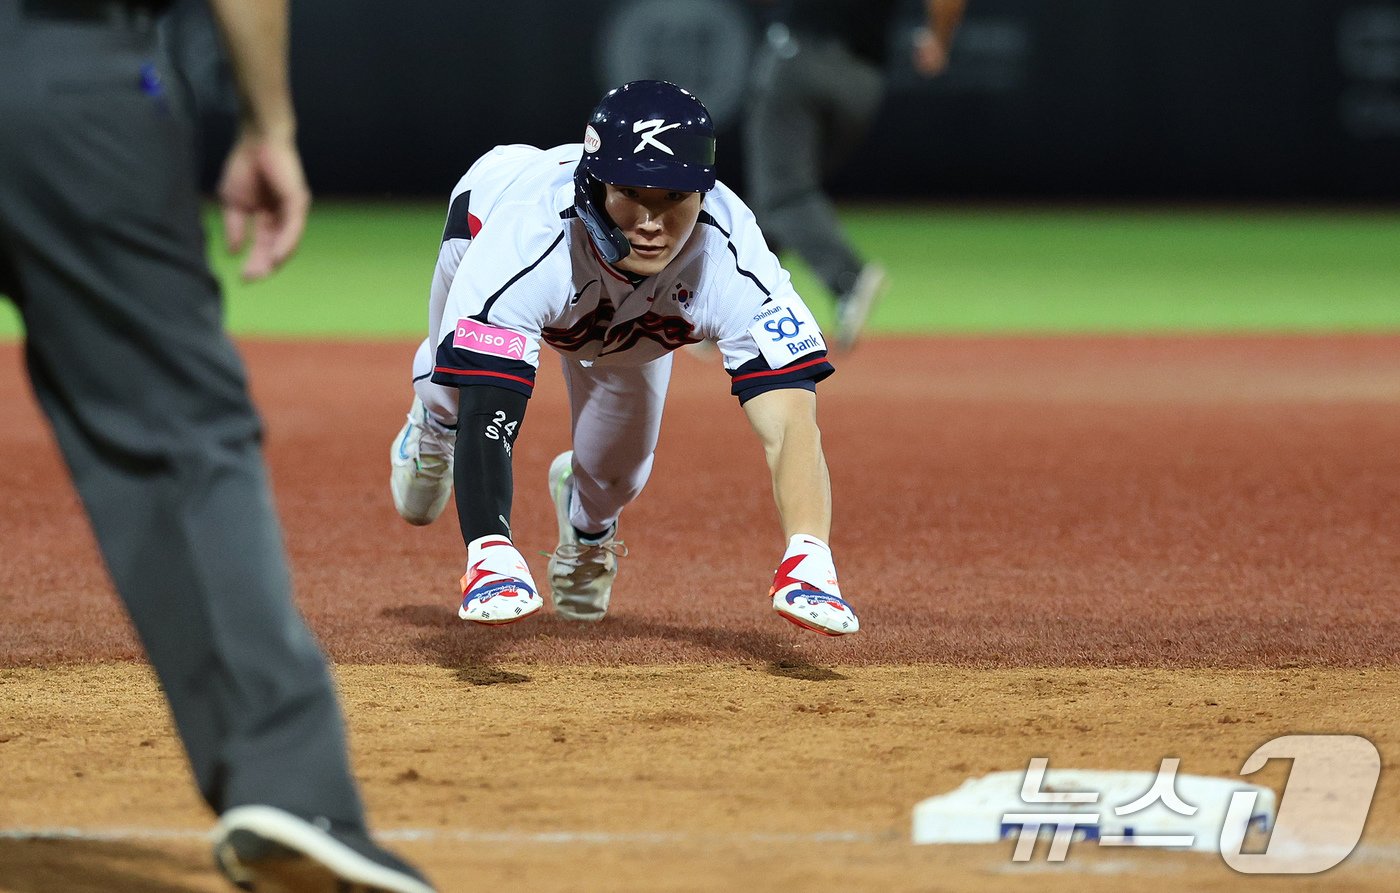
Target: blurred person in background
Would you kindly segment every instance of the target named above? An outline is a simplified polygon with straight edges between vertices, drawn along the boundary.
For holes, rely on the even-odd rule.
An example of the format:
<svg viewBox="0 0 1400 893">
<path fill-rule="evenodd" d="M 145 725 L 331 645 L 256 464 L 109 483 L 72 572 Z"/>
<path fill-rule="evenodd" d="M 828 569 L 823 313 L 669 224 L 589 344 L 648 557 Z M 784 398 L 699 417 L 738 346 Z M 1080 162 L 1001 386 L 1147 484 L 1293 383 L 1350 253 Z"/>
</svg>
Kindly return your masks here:
<svg viewBox="0 0 1400 893">
<path fill-rule="evenodd" d="M 348 759 L 342 717 L 324 657 L 293 604 L 288 570 L 261 452 L 260 422 L 249 400 L 244 368 L 222 325 L 220 288 L 207 267 L 194 160 L 194 132 L 181 94 L 167 85 L 156 42 L 159 0 L 0 0 L 0 238 L 0 291 L 15 301 L 25 325 L 27 367 L 37 400 L 51 423 L 114 583 L 160 680 L 201 794 L 220 819 L 214 834 L 215 861 L 230 881 L 247 890 L 305 891 L 339 889 L 431 893 L 419 872 L 371 842 Z M 243 107 L 238 138 L 225 164 L 220 191 L 231 250 L 251 241 L 244 277 L 266 277 L 292 254 L 303 232 L 310 198 L 295 140 L 295 118 L 287 80 L 287 0 L 211 0 L 236 76 Z"/>
<path fill-rule="evenodd" d="M 845 236 L 832 203 L 821 185 L 865 139 L 885 94 L 888 35 L 899 0 L 777 0 L 765 42 L 756 63 L 754 89 L 743 123 L 749 200 L 774 252 L 795 250 L 836 298 L 837 344 L 846 350 L 854 346 L 888 279 L 881 265 L 863 260 Z M 927 22 L 915 34 L 912 50 L 915 69 L 927 77 L 938 75 L 947 67 L 952 38 L 963 17 L 966 0 L 923 0 Z"/>
</svg>

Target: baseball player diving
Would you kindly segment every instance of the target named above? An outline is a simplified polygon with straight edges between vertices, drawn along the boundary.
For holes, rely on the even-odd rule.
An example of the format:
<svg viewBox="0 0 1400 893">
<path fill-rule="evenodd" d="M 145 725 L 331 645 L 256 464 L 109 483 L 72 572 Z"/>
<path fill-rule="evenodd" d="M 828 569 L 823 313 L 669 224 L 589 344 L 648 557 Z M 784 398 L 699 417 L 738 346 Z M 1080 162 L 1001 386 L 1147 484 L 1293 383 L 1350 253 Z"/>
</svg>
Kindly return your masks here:
<svg viewBox="0 0 1400 893">
<path fill-rule="evenodd" d="M 571 407 L 573 448 L 552 461 L 548 481 L 560 537 L 546 567 L 555 613 L 569 620 L 597 621 L 605 617 L 624 544 L 618 537 L 618 518 L 649 478 L 675 349 L 709 339 L 718 344 L 736 396 L 765 451 L 787 546 L 769 590 L 775 612 L 798 626 L 834 637 L 858 632 L 858 618 L 841 593 L 830 548 L 831 490 L 816 419 L 816 384 L 832 373 L 823 335 L 743 203 L 714 176 L 715 128 L 703 103 L 673 83 L 636 80 L 605 95 L 591 117 L 582 142 L 543 150 L 525 145 L 498 146 L 474 163 L 453 191 L 429 301 L 430 333 L 413 358 L 414 401 L 406 423 L 392 444 L 391 490 L 398 513 L 411 524 L 428 525 L 442 512 L 453 489 L 467 556 L 459 617 L 480 624 L 514 623 L 540 610 L 544 599 L 511 535 L 512 453 L 533 390 L 542 341 L 560 355 Z"/>
</svg>

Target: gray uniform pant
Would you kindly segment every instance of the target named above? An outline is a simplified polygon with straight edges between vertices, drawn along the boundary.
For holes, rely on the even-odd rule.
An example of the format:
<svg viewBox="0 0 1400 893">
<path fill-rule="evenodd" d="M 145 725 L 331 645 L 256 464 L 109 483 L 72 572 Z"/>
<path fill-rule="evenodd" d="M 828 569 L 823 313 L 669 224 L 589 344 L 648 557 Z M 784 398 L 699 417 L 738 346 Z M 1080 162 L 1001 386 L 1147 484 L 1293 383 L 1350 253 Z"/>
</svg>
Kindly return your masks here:
<svg viewBox="0 0 1400 893">
<path fill-rule="evenodd" d="M 862 264 L 843 234 L 834 207 L 820 185 L 864 139 L 883 99 L 884 81 L 880 68 L 852 54 L 838 39 L 787 35 L 781 27 L 773 28 L 756 64 L 754 90 L 745 114 L 744 146 L 748 178 L 748 199 L 761 226 L 775 248 L 795 250 L 834 294 L 840 296 L 852 287 Z"/>
<path fill-rule="evenodd" d="M 26 360 L 34 392 L 49 419 L 95 532 L 106 565 L 162 684 L 202 795 L 216 812 L 255 802 L 362 826 L 362 808 L 348 767 L 342 719 L 323 656 L 291 601 L 289 575 L 260 450 L 260 425 L 248 397 L 243 366 L 222 328 L 220 293 L 204 259 L 191 127 L 150 66 L 156 47 L 150 21 L 114 4 L 59 7 L 59 18 L 19 0 L 0 0 L 0 291 L 18 305 L 26 328 Z"/>
</svg>

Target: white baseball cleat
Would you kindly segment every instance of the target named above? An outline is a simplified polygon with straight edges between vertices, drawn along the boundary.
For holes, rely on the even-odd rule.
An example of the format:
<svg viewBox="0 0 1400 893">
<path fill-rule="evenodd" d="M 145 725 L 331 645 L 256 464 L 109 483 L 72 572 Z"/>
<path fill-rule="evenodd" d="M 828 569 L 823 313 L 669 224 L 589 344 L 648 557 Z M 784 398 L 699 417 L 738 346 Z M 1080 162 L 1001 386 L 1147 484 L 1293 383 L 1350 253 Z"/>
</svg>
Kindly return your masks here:
<svg viewBox="0 0 1400 893">
<path fill-rule="evenodd" d="M 543 605 L 543 601 L 531 576 L 527 564 L 507 537 L 489 534 L 472 541 L 468 546 L 467 569 L 460 582 L 463 596 L 458 615 L 460 619 L 486 625 L 502 625 L 525 619 L 538 611 Z"/>
<path fill-rule="evenodd" d="M 456 431 L 441 424 L 430 416 L 421 400 L 415 397 L 405 425 L 400 431 L 391 447 L 391 490 L 396 510 L 408 523 L 419 526 L 430 524 L 441 514 L 451 496 L 456 438 Z"/>
<path fill-rule="evenodd" d="M 853 634 L 859 631 L 859 620 L 850 605 L 840 597 L 810 588 L 799 581 L 772 592 L 774 610 L 785 619 L 798 626 L 820 634 L 835 637 Z"/>
<path fill-rule="evenodd" d="M 549 558 L 547 569 L 555 613 L 567 620 L 594 622 L 601 620 L 607 612 L 612 588 L 618 569 L 618 558 L 628 554 L 625 544 L 616 539 L 617 527 L 613 527 L 600 542 L 592 543 L 581 540 L 570 519 L 570 504 L 573 494 L 572 451 L 565 451 L 551 462 L 548 479 L 550 495 L 555 505 L 559 534 L 559 544 Z"/>
<path fill-rule="evenodd" d="M 352 889 L 366 893 L 434 893 L 428 881 L 412 866 L 375 844 L 362 829 L 342 827 L 323 818 L 307 820 L 275 807 L 260 805 L 234 807 L 223 814 L 212 835 L 215 863 L 230 882 L 244 890 L 295 893 Z"/>
<path fill-rule="evenodd" d="M 838 310 L 837 343 L 843 351 L 852 349 L 862 333 L 869 314 L 887 287 L 888 277 L 883 267 L 876 263 L 867 263 L 860 271 L 852 288 L 838 299 Z"/>
<path fill-rule="evenodd" d="M 798 533 L 790 537 L 788 548 L 780 565 L 776 571 L 770 593 L 773 609 L 786 620 L 800 627 L 828 636 L 843 636 L 858 632 L 860 627 L 858 619 L 851 605 L 842 598 L 829 546 L 825 541 L 809 534 Z"/>
</svg>

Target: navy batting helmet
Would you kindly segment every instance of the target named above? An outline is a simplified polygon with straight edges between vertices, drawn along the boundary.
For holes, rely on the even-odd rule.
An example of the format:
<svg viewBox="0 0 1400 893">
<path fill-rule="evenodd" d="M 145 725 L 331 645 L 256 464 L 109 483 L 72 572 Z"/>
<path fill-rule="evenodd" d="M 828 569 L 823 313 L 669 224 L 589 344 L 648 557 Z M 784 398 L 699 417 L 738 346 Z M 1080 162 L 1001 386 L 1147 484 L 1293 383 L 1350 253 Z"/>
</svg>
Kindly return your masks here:
<svg viewBox="0 0 1400 893">
<path fill-rule="evenodd" d="M 630 250 L 630 244 L 603 209 L 604 183 L 642 188 L 659 188 L 684 192 L 709 192 L 715 184 L 715 128 L 706 107 L 688 91 L 667 81 L 639 80 L 610 91 L 598 104 L 585 131 L 583 156 L 575 174 L 575 206 L 599 250 L 608 262 L 620 261 Z"/>
</svg>

